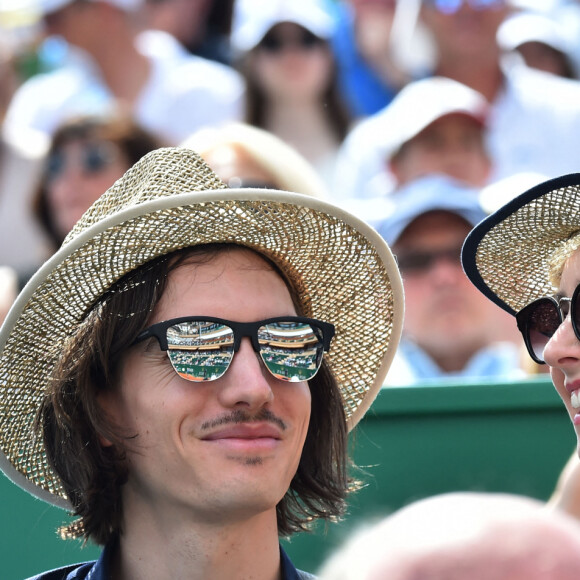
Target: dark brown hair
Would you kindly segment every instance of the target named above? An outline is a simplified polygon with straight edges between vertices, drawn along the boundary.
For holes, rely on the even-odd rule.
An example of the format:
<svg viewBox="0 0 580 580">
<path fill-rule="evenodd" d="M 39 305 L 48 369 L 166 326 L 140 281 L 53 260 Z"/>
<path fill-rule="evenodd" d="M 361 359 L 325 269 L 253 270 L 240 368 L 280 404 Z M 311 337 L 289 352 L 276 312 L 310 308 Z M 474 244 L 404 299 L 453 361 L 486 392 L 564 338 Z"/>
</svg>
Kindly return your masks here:
<svg viewBox="0 0 580 580">
<path fill-rule="evenodd" d="M 91 308 L 64 349 L 54 372 L 37 419 L 37 431 L 43 436 L 48 460 L 60 478 L 78 520 L 60 532 L 66 537 L 84 537 L 104 546 L 122 532 L 123 507 L 121 500 L 121 486 L 127 481 L 126 442 L 137 434 L 123 432 L 109 423 L 98 403 L 99 392 L 116 389 L 119 364 L 124 354 L 148 323 L 151 313 L 163 294 L 170 273 L 185 263 L 199 264 L 208 262 L 220 253 L 239 247 L 231 244 L 211 244 L 184 249 L 154 260 L 122 278 Z M 349 486 L 347 474 L 347 428 L 341 395 L 333 375 L 324 363 L 319 372 L 309 383 L 311 394 L 311 418 L 299 466 L 287 493 L 277 506 L 278 530 L 282 537 L 307 528 L 310 521 L 318 518 L 333 519 L 343 513 Z M 113 442 L 113 446 L 103 446 L 100 441 L 104 438 Z M 287 282 L 293 300 L 297 302 L 297 294 Z M 279 274 L 285 279 L 276 266 L 266 259 Z"/>
<path fill-rule="evenodd" d="M 162 139 L 146 130 L 133 120 L 131 116 L 119 113 L 109 116 L 96 116 L 90 115 L 71 118 L 63 122 L 53 135 L 47 157 L 47 161 L 53 153 L 58 151 L 70 142 L 92 140 L 111 142 L 119 148 L 129 168 L 151 151 L 165 145 Z M 32 211 L 34 215 L 57 249 L 62 244 L 63 238 L 55 224 L 47 199 L 47 166 L 43 173 L 38 187 L 33 199 Z"/>
</svg>

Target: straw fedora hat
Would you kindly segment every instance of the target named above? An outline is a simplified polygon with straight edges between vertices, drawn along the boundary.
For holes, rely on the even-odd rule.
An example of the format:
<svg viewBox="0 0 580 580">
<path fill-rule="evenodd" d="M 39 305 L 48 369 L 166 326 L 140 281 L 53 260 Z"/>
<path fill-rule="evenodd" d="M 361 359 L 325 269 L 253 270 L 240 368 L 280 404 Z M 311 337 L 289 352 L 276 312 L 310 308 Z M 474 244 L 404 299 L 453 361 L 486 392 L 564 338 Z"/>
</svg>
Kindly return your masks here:
<svg viewBox="0 0 580 580">
<path fill-rule="evenodd" d="M 0 331 L 0 468 L 17 484 L 45 501 L 64 507 L 69 507 L 60 480 L 47 463 L 41 438 L 33 435 L 33 424 L 49 378 L 64 342 L 98 297 L 123 275 L 158 256 L 186 247 L 211 242 L 234 243 L 253 248 L 275 262 L 297 289 L 306 315 L 334 323 L 337 332 L 327 359 L 340 388 L 348 424 L 351 429 L 365 413 L 381 387 L 399 341 L 403 317 L 403 293 L 399 272 L 388 246 L 372 228 L 346 212 L 322 200 L 299 194 L 261 189 L 227 189 L 196 153 L 186 148 L 164 148 L 153 151 L 139 161 L 89 208 L 67 237 L 59 251 L 41 267 L 19 295 Z"/>
<path fill-rule="evenodd" d="M 513 315 L 535 299 L 555 293 L 555 289 L 550 280 L 551 262 L 556 251 L 560 250 L 569 239 L 580 232 L 580 174 L 570 174 L 543 182 L 516 197 L 480 222 L 470 233 L 464 243 L 462 254 L 463 268 L 474 285 L 491 300 Z"/>
</svg>

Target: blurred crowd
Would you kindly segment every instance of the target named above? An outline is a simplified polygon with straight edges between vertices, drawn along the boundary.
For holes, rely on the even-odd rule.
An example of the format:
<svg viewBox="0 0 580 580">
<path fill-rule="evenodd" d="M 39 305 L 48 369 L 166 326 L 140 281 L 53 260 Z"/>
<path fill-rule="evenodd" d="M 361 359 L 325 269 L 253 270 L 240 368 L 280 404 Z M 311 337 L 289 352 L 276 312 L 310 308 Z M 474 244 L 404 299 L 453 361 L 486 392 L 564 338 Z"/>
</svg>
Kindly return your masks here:
<svg viewBox="0 0 580 580">
<path fill-rule="evenodd" d="M 0 284 L 0 320 L 31 273 L 58 249 L 82 213 L 139 158 L 157 147 L 182 145 L 195 149 L 230 187 L 263 187 L 296 191 L 333 201 L 376 227 L 394 249 L 403 275 L 407 302 L 403 343 L 387 382 L 392 385 L 427 384 L 430 380 L 501 377 L 511 379 L 544 370 L 527 360 L 512 318 L 484 299 L 462 273 L 459 257 L 462 241 L 478 220 L 533 184 L 580 169 L 580 1 L 565 0 L 213 0 L 0 0 L 0 273 L 6 280 Z"/>
</svg>

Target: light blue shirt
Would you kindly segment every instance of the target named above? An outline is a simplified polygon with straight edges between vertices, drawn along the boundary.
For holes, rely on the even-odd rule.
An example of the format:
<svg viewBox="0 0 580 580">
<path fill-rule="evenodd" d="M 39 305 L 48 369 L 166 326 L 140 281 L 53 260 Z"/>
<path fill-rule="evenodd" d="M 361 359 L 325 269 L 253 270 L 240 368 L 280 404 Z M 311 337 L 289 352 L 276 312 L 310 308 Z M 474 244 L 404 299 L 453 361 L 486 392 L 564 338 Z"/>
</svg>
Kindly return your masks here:
<svg viewBox="0 0 580 580">
<path fill-rule="evenodd" d="M 425 386 L 453 382 L 457 379 L 481 379 L 498 378 L 511 380 L 524 378 L 525 374 L 520 365 L 521 353 L 517 346 L 508 342 L 498 342 L 479 351 L 470 359 L 465 367 L 460 371 L 450 373 L 443 371 L 431 357 L 418 345 L 407 339 L 402 339 L 392 365 L 388 373 L 386 381 L 386 386 L 405 386 L 410 385 Z"/>
</svg>

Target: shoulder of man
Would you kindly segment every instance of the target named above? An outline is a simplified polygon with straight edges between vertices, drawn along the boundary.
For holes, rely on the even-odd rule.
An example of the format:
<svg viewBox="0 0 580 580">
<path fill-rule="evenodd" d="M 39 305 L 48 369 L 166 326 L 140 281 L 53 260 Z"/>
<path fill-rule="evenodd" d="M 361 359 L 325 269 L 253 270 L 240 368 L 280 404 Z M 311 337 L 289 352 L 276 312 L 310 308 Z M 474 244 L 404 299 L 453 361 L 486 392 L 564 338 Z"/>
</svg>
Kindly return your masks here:
<svg viewBox="0 0 580 580">
<path fill-rule="evenodd" d="M 45 572 L 29 578 L 28 580 L 82 580 L 86 578 L 88 573 L 93 567 L 96 562 L 87 562 L 85 563 L 70 565 Z"/>
</svg>

